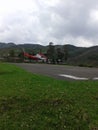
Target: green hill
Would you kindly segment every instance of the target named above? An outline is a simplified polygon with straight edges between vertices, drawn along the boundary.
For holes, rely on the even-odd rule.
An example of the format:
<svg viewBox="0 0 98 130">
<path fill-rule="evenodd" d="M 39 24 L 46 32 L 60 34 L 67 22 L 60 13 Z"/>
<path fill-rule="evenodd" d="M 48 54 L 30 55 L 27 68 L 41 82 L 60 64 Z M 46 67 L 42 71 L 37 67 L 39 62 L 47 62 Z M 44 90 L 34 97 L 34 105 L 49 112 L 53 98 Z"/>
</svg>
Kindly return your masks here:
<svg viewBox="0 0 98 130">
<path fill-rule="evenodd" d="M 77 49 L 77 51 L 73 51 L 74 56 L 70 55 L 70 57 L 67 62 L 70 64 L 78 65 L 83 66 L 98 66 L 98 46 L 93 46 L 95 47 L 86 48 L 82 49 L 84 48 Z"/>
<path fill-rule="evenodd" d="M 98 65 L 98 46 L 88 47 L 89 48 L 83 47 L 78 47 L 68 44 L 70 45 L 65 45 L 66 47 L 66 49 L 68 53 L 68 57 L 66 63 L 69 64 L 73 65 L 86 66 L 93 66 L 97 67 Z M 26 52 L 30 52 L 39 53 L 37 52 L 41 51 L 45 53 L 47 52 L 48 46 L 45 46 L 37 44 L 28 44 L 30 43 L 24 44 L 20 44 L 16 45 L 15 43 L 0 43 L 0 55 L 1 57 L 5 55 L 5 56 L 8 55 L 9 51 L 12 50 L 13 50 L 18 53 L 23 51 L 23 48 Z M 64 45 L 55 45 L 55 49 L 60 48 L 61 48 L 62 52 L 64 48 Z"/>
</svg>

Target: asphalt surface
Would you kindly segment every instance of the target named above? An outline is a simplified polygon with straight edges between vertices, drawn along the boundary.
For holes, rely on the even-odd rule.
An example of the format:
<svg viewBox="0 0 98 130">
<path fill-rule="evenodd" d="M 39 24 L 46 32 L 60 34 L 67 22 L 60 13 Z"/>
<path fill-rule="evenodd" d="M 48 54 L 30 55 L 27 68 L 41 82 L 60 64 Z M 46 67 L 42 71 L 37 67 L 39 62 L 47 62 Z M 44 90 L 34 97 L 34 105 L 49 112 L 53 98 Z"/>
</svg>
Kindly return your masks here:
<svg viewBox="0 0 98 130">
<path fill-rule="evenodd" d="M 25 69 L 26 70 L 35 74 L 39 74 L 48 76 L 53 77 L 58 79 L 67 80 L 80 80 L 82 79 L 83 81 L 86 77 L 88 81 L 89 80 L 98 80 L 98 69 L 96 68 L 79 67 L 70 66 L 60 65 L 42 64 L 38 64 L 34 63 L 36 64 L 28 63 L 15 63 L 15 65 L 20 66 L 20 67 Z M 71 77 L 70 79 L 70 76 L 78 77 L 81 79 L 76 78 L 78 79 L 76 79 Z"/>
</svg>

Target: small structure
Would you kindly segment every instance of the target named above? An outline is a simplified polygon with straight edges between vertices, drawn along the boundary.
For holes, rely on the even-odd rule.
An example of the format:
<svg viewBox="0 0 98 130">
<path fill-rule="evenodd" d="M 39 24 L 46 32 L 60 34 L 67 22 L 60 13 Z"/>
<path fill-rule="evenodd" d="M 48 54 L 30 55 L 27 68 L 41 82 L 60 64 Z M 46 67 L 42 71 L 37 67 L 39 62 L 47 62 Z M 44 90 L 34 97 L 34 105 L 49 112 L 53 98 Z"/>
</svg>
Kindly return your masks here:
<svg viewBox="0 0 98 130">
<path fill-rule="evenodd" d="M 37 55 L 32 55 L 26 52 L 24 52 L 24 57 L 26 57 L 32 60 L 45 62 L 47 61 L 47 57 L 43 54 L 41 53 L 35 54 Z"/>
</svg>

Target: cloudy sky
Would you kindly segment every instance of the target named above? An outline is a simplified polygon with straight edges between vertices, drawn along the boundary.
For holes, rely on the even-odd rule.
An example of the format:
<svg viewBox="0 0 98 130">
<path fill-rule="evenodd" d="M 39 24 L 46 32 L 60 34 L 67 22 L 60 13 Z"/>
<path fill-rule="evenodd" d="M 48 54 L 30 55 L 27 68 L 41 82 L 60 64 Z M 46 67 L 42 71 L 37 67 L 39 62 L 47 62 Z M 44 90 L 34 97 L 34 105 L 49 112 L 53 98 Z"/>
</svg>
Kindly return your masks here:
<svg viewBox="0 0 98 130">
<path fill-rule="evenodd" d="M 40 44 L 44 45 L 48 45 L 48 43 L 52 41 L 55 44 L 70 44 L 78 46 L 83 46 L 87 47 L 89 46 L 98 45 L 98 0 L 0 0 L 0 42 L 13 42 L 17 44 L 30 43 Z"/>
</svg>

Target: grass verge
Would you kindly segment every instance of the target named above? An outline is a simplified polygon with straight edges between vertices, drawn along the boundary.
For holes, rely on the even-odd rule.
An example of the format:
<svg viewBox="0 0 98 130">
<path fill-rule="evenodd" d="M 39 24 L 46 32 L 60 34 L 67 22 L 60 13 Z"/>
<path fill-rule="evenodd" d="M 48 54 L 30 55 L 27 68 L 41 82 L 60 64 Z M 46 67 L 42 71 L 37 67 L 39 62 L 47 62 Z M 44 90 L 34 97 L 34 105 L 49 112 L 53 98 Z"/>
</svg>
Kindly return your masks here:
<svg viewBox="0 0 98 130">
<path fill-rule="evenodd" d="M 93 130 L 98 129 L 98 82 L 96 81 L 72 81 L 74 82 L 55 80 L 55 79 L 43 76 L 32 74 L 13 65 L 6 64 L 4 63 L 0 63 L 0 130 L 54 130 Z"/>
</svg>

